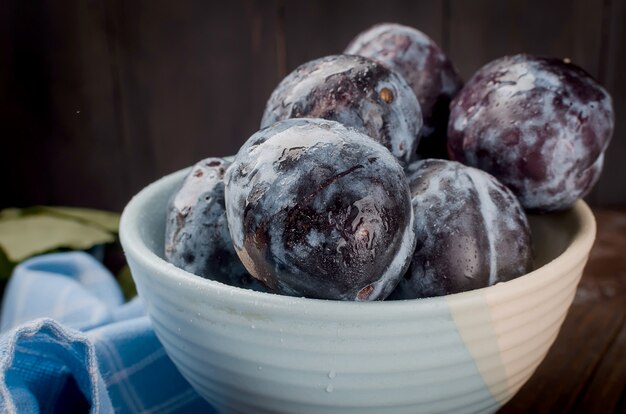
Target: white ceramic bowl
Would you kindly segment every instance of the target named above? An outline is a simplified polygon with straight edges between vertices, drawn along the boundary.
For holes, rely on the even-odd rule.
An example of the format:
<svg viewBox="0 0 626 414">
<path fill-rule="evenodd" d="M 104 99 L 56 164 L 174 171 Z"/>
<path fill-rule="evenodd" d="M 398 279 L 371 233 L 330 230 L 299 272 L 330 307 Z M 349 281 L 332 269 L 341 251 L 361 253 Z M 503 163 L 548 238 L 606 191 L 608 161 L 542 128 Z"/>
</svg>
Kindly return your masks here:
<svg viewBox="0 0 626 414">
<path fill-rule="evenodd" d="M 163 259 L 163 248 L 166 202 L 187 171 L 183 170 L 163 178 L 144 189 L 130 201 L 122 216 L 120 236 L 139 294 L 144 301 L 158 337 L 176 365 L 196 390 L 223 413 L 424 413 L 446 412 L 457 413 L 493 412 L 510 399 L 531 375 L 553 343 L 572 300 L 595 236 L 595 221 L 589 208 L 582 200 L 565 213 L 530 217 L 536 253 L 537 270 L 512 281 L 487 288 L 443 297 L 405 301 L 362 303 L 295 298 L 246 290 L 203 279 L 173 266 Z"/>
</svg>

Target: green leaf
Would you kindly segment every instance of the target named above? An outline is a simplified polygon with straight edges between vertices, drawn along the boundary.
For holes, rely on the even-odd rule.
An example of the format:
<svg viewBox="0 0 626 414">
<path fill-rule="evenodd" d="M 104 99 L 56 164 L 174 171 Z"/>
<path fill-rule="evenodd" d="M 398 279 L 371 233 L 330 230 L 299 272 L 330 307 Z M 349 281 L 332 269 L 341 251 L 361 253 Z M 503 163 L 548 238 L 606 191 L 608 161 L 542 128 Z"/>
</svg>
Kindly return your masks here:
<svg viewBox="0 0 626 414">
<path fill-rule="evenodd" d="M 10 262 L 5 253 L 0 249 L 0 280 L 4 280 L 9 278 L 11 276 L 14 266 L 15 268 L 15 263 Z"/>
<path fill-rule="evenodd" d="M 25 215 L 17 218 L 7 218 L 3 216 L 0 222 L 0 246 L 10 262 L 17 263 L 34 255 L 61 248 L 80 250 L 89 248 L 97 244 L 115 242 L 115 236 L 108 231 L 94 225 L 82 223 L 70 218 L 42 215 Z"/>
<path fill-rule="evenodd" d="M 119 272 L 117 275 L 118 282 L 127 301 L 131 299 L 137 295 L 136 288 L 134 281 L 131 274 L 130 268 L 126 264 Z"/>
<path fill-rule="evenodd" d="M 34 206 L 21 209 L 15 208 L 7 208 L 0 211 L 0 220 L 4 220 L 9 219 L 35 215 L 45 215 L 66 218 L 70 218 L 76 221 L 97 226 L 109 232 L 117 234 L 119 229 L 120 215 L 119 213 L 93 209 L 84 208 L 68 207 Z"/>
<path fill-rule="evenodd" d="M 15 218 L 21 217 L 23 214 L 23 209 L 13 208 L 5 208 L 7 209 L 0 210 L 0 220 Z"/>
<path fill-rule="evenodd" d="M 120 214 L 106 211 L 92 209 L 68 207 L 37 206 L 32 208 L 33 210 L 46 213 L 60 217 L 71 218 L 87 224 L 92 224 L 112 233 L 117 233 L 119 228 Z"/>
</svg>

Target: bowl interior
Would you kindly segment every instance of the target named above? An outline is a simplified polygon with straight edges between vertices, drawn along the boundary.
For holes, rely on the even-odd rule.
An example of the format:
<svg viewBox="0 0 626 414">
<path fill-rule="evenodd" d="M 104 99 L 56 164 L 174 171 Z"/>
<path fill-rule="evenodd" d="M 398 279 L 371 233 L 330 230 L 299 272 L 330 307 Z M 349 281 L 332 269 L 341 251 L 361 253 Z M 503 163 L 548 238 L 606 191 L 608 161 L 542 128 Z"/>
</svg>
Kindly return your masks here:
<svg viewBox="0 0 626 414">
<path fill-rule="evenodd" d="M 586 254 L 585 249 L 591 245 L 595 236 L 595 223 L 591 211 L 583 201 L 578 201 L 571 210 L 548 214 L 529 214 L 528 218 L 531 229 L 533 246 L 533 271 L 539 269 L 558 258 L 564 261 L 568 259 L 559 256 L 567 249 L 574 250 L 570 255 L 575 258 L 577 253 Z M 166 176 L 144 189 L 129 205 L 133 209 L 127 209 L 124 214 L 121 232 L 126 234 L 133 233 L 137 236 L 131 246 L 159 262 L 165 263 L 164 248 L 165 221 L 167 204 L 171 196 L 178 188 L 190 168 L 186 168 Z M 198 283 L 217 283 L 212 281 L 200 278 L 181 270 Z M 576 239 L 580 239 L 578 245 L 572 245 Z M 253 292 L 263 296 L 268 296 L 263 293 Z"/>
</svg>

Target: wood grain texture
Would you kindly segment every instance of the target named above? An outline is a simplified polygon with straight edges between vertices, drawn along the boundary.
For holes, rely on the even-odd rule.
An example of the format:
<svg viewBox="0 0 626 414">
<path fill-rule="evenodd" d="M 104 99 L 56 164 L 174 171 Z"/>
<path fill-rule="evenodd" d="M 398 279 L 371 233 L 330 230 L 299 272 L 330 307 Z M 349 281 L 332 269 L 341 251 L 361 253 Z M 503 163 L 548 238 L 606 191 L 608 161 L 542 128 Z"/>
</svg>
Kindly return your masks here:
<svg viewBox="0 0 626 414">
<path fill-rule="evenodd" d="M 626 408 L 626 329 L 623 325 L 612 344 L 606 351 L 596 368 L 593 376 L 588 383 L 584 393 L 579 400 L 573 411 L 573 412 L 582 414 L 587 413 L 623 413 Z M 626 303 L 626 296 L 622 296 L 620 300 Z"/>
<path fill-rule="evenodd" d="M 586 387 L 580 395 L 572 412 L 579 413 L 623 413 L 626 407 L 626 263 L 626 210 L 595 210 L 598 228 L 597 238 L 591 253 L 585 276 L 581 281 L 575 303 L 578 307 L 595 310 L 607 306 L 614 309 L 616 315 L 622 315 L 622 324 L 596 366 L 593 373 L 586 382 Z M 599 333 L 608 336 L 609 332 Z"/>
<path fill-rule="evenodd" d="M 407 0 L 382 2 L 373 0 L 361 1 L 354 0 L 342 1 L 322 0 L 313 2 L 289 1 L 285 3 L 287 66 L 288 72 L 310 60 L 328 55 L 341 53 L 352 39 L 359 33 L 380 22 L 397 22 L 418 28 L 439 43 L 443 37 L 442 15 L 443 1 L 413 1 Z"/>
<path fill-rule="evenodd" d="M 4 155 L 2 177 L 12 199 L 9 205 L 63 204 L 112 209 L 119 209 L 122 194 L 129 194 L 122 176 L 126 163 L 119 151 L 118 133 L 113 106 L 108 52 L 104 33 L 101 28 L 103 14 L 97 2 L 70 1 L 61 3 L 15 1 L 8 13 L 12 54 L 8 63 L 12 69 L 7 95 L 9 100 L 1 109 L 8 118 L 1 123 L 8 126 L 8 131 L 2 134 Z"/>
<path fill-rule="evenodd" d="M 49 192 L 45 186 L 48 182 L 48 172 L 42 152 L 38 150 L 49 119 L 44 102 L 49 99 L 48 82 L 43 53 L 45 49 L 44 40 L 47 31 L 45 15 L 37 5 L 15 1 L 3 2 L 0 14 L 2 36 L 0 36 L 2 47 L 0 54 L 0 74 L 3 88 L 0 94 L 1 109 L 0 128 L 2 144 L 2 162 L 0 162 L 0 181 L 3 191 L 0 192 L 0 200 L 5 205 L 13 200 L 19 203 L 29 200 L 45 200 Z M 32 26 L 20 25 L 20 21 L 30 21 Z"/>
<path fill-rule="evenodd" d="M 599 68 L 601 44 L 602 4 L 594 0 L 558 0 L 547 2 L 539 0 L 500 2 L 489 0 L 475 0 L 470 2 L 459 0 L 452 0 L 450 19 L 450 56 L 462 74 L 467 78 L 480 67 L 494 59 L 507 55 L 522 53 L 568 58 L 597 77 Z"/>
<path fill-rule="evenodd" d="M 0 78 L 9 91 L 3 95 L 2 110 L 8 122 L 3 122 L 2 138 L 4 149 L 11 157 L 0 165 L 4 186 L 0 207 L 40 204 L 59 204 L 93 207 L 120 211 L 133 194 L 158 177 L 191 164 L 205 157 L 232 154 L 258 128 L 265 101 L 278 80 L 274 4 L 251 0 L 244 0 L 220 4 L 190 1 L 171 6 L 169 2 L 129 2 L 100 0 L 91 2 L 71 1 L 62 3 L 28 2 L 2 3 L 2 19 L 11 22 L 1 29 L 7 33 L 1 67 L 6 68 Z"/>
<path fill-rule="evenodd" d="M 182 2 L 173 7 L 168 7 L 172 3 L 147 1 L 131 2 L 117 1 L 112 8 L 115 48 L 122 93 L 120 103 L 124 120 L 124 134 L 127 138 L 132 183 L 135 191 L 162 175 L 192 164 L 205 157 L 234 154 L 239 147 L 258 127 L 264 103 L 277 79 L 276 68 L 273 8 L 262 7 L 258 1 L 235 1 L 217 5 L 211 2 Z"/>
<path fill-rule="evenodd" d="M 0 9 L 0 90 L 5 92 L 0 94 L 0 142 L 2 146 L 2 155 L 12 151 L 15 146 L 11 144 L 18 116 L 16 112 L 16 98 L 20 93 L 15 86 L 16 68 L 15 57 L 16 31 L 15 24 L 16 18 L 15 2 L 5 2 Z M 0 162 L 0 182 L 5 190 L 0 192 L 0 206 L 6 206 L 20 198 L 16 180 L 9 180 L 12 164 L 8 162 Z"/>
<path fill-rule="evenodd" d="M 613 139 L 606 154 L 603 175 L 598 183 L 592 200 L 596 205 L 606 207 L 622 207 L 626 205 L 626 185 L 624 181 L 625 174 L 624 161 L 626 157 L 626 29 L 626 0 L 604 0 L 604 6 L 605 20 L 603 29 L 605 33 L 603 46 L 604 54 L 601 66 L 604 70 L 600 73 L 600 79 L 612 96 L 615 110 L 615 130 Z"/>
<path fill-rule="evenodd" d="M 345 1 L 239 0 L 218 3 L 187 0 L 179 2 L 106 0 L 54 2 L 6 0 L 0 3 L 0 134 L 4 156 L 0 166 L 3 188 L 0 194 L 0 207 L 51 204 L 86 206 L 120 211 L 133 194 L 150 181 L 205 157 L 232 154 L 258 127 L 267 97 L 285 74 L 306 61 L 342 51 L 352 38 L 375 23 L 392 21 L 414 26 L 429 35 L 447 51 L 465 79 L 486 62 L 503 55 L 521 52 L 569 57 L 602 81 L 613 95 L 618 125 L 606 159 L 604 175 L 587 199 L 596 206 L 626 206 L 622 161 L 626 156 L 626 95 L 625 0 L 559 0 L 551 1 L 441 0 Z"/>
</svg>

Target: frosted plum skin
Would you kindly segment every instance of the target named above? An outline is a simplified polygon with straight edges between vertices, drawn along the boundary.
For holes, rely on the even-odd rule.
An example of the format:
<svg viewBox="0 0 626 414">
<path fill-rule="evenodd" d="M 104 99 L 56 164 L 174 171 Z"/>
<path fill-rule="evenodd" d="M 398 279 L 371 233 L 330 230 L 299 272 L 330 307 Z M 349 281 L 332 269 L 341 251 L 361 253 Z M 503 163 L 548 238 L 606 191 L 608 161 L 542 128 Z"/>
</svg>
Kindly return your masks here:
<svg viewBox="0 0 626 414">
<path fill-rule="evenodd" d="M 602 169 L 603 155 L 610 141 L 615 123 L 611 97 L 590 75 L 573 64 L 557 59 L 535 57 L 526 55 L 515 55 L 493 61 L 479 70 L 452 102 L 448 133 L 449 154 L 451 158 L 491 173 L 513 190 L 526 210 L 544 212 L 566 209 L 589 192 L 598 179 Z"/>
<path fill-rule="evenodd" d="M 235 286 L 261 291 L 268 290 L 250 276 L 239 259 L 233 247 L 225 214 L 224 193 L 224 176 L 231 162 L 218 158 L 207 158 L 194 165 L 177 191 L 170 200 L 167 211 L 165 246 L 165 258 L 176 266 L 199 276 Z"/>
<path fill-rule="evenodd" d="M 416 247 L 408 271 L 389 299 L 411 299 L 447 295 L 489 286 L 499 282 L 507 281 L 531 271 L 532 259 L 530 232 L 525 213 L 513 193 L 487 173 L 452 161 L 429 159 L 411 164 L 407 170 L 415 217 Z"/>
<path fill-rule="evenodd" d="M 420 138 L 419 134 L 423 123 L 421 110 L 417 99 L 406 81 L 398 75 L 379 63 L 361 56 L 335 55 L 318 59 L 302 64 L 281 81 L 268 99 L 260 127 L 267 127 L 278 121 L 293 118 L 320 118 L 337 121 L 347 126 L 355 128 L 385 146 L 404 164 L 412 162 Z"/>
<path fill-rule="evenodd" d="M 393 23 L 382 23 L 374 26 L 357 35 L 345 49 L 344 53 L 364 56 L 380 62 L 402 76 L 413 90 L 419 102 L 424 120 L 421 132 L 421 139 L 417 152 L 419 158 L 447 158 L 446 137 L 450 101 L 462 87 L 463 81 L 446 55 L 434 41 L 423 33 L 411 27 Z"/>
<path fill-rule="evenodd" d="M 337 122 L 317 119 L 289 119 L 255 133 L 239 151 L 226 179 L 226 204 L 230 230 L 235 248 L 249 272 L 277 293 L 314 298 L 344 300 L 382 300 L 393 290 L 407 268 L 414 242 L 409 188 L 401 166 L 387 149 L 355 130 L 346 128 Z"/>
</svg>

